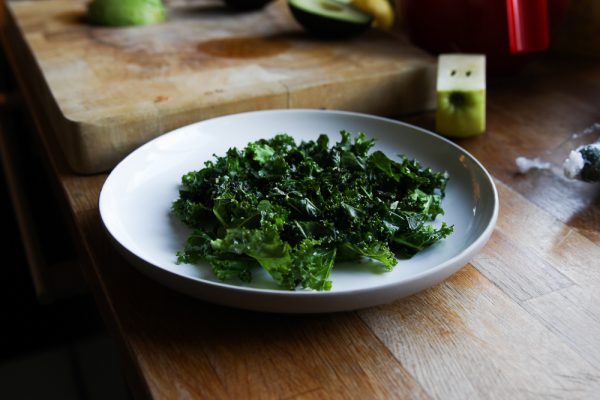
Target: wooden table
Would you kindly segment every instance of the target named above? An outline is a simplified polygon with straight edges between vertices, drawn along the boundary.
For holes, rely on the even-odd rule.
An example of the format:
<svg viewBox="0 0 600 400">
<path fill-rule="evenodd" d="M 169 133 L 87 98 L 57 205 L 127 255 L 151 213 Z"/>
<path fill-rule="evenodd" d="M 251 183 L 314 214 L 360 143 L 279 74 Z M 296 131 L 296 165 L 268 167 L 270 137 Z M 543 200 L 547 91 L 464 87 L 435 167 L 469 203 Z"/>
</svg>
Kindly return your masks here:
<svg viewBox="0 0 600 400">
<path fill-rule="evenodd" d="M 13 62 L 23 97 L 34 122 L 52 176 L 71 221 L 84 259 L 84 272 L 108 326 L 121 351 L 131 387 L 137 396 L 165 399 L 210 398 L 283 398 L 287 399 L 354 398 L 489 398 L 510 399 L 533 398 L 599 398 L 600 384 L 600 186 L 567 180 L 555 171 L 538 171 L 518 176 L 513 160 L 520 155 L 532 157 L 557 149 L 572 134 L 600 122 L 600 63 L 548 57 L 534 62 L 519 74 L 493 83 L 489 89 L 487 133 L 482 137 L 457 142 L 477 157 L 494 176 L 500 197 L 500 213 L 496 230 L 484 249 L 449 280 L 421 293 L 387 305 L 358 311 L 325 315 L 270 315 L 230 309 L 195 300 L 170 290 L 139 274 L 118 255 L 102 228 L 98 212 L 98 194 L 107 175 L 80 176 L 71 172 L 48 129 L 47 116 L 38 109 L 34 92 Z M 432 113 L 400 118 L 432 129 Z"/>
</svg>

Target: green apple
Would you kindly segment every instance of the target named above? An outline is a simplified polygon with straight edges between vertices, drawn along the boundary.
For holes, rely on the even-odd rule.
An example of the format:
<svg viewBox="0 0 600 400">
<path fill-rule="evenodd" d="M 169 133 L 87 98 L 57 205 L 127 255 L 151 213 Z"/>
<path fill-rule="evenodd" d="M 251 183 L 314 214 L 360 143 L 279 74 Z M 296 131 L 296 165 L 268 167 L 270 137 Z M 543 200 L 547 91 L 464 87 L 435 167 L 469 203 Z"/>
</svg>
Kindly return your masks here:
<svg viewBox="0 0 600 400">
<path fill-rule="evenodd" d="M 165 9 L 161 0 L 93 0 L 88 7 L 88 18 L 90 22 L 100 25 L 116 26 L 145 25 L 161 22 L 165 20 Z"/>
<path fill-rule="evenodd" d="M 486 86 L 485 77 L 485 55 L 451 54 L 439 55 L 437 85 L 436 130 L 441 134 L 454 137 L 467 137 L 482 134 L 485 130 Z"/>
</svg>

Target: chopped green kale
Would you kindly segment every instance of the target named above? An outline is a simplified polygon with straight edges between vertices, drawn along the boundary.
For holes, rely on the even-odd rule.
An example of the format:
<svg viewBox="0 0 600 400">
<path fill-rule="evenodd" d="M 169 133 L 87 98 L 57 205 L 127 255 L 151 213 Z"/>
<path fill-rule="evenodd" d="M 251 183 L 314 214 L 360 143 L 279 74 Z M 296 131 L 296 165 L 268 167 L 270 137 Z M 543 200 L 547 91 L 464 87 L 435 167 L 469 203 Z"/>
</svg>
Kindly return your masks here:
<svg viewBox="0 0 600 400">
<path fill-rule="evenodd" d="M 348 131 L 341 131 L 341 140 L 330 148 L 328 136 L 322 135 L 315 141 L 297 143 L 289 136 L 284 134 L 250 143 L 242 151 L 232 147 L 225 155 L 204 163 L 204 168 L 185 174 L 182 178 L 180 196 L 173 204 L 172 209 L 176 216 L 193 230 L 184 249 L 177 254 L 179 263 L 209 262 L 216 277 L 224 280 L 236 277 L 246 282 L 251 280 L 253 270 L 262 266 L 281 287 L 292 290 L 298 287 L 329 291 L 332 284 L 329 277 L 336 261 L 357 260 L 366 257 L 380 262 L 383 270 L 391 270 L 397 263 L 396 255 L 408 258 L 452 233 L 453 228 L 444 223 L 437 229 L 430 223 L 439 215 L 444 214 L 441 204 L 448 179 L 446 172 L 435 172 L 402 155 L 398 161 L 391 160 L 381 151 L 369 152 L 375 142 L 360 132 L 354 139 Z"/>
<path fill-rule="evenodd" d="M 592 143 L 594 144 L 587 145 L 583 147 L 579 150 L 583 158 L 584 164 L 580 172 L 580 176 L 583 181 L 590 182 L 600 182 L 600 143 Z"/>
</svg>

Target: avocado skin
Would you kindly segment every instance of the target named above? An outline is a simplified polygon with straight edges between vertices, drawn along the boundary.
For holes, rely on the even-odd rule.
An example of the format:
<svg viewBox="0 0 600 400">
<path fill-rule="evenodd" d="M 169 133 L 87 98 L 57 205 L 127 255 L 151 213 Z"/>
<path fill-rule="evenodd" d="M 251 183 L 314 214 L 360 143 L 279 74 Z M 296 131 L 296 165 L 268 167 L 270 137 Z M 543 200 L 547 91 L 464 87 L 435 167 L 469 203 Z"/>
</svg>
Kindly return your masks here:
<svg viewBox="0 0 600 400">
<path fill-rule="evenodd" d="M 145 25 L 152 24 L 164 21 L 166 17 L 165 9 L 161 0 L 94 0 L 89 4 L 87 16 L 89 21 L 94 24 L 109 26 L 126 26 Z"/>
<path fill-rule="evenodd" d="M 269 3 L 274 0 L 224 0 L 226 5 L 231 8 L 237 10 L 245 11 L 250 10 L 256 10 L 264 7 Z"/>
<path fill-rule="evenodd" d="M 287 2 L 292 14 L 299 24 L 303 26 L 309 33 L 318 38 L 331 39 L 350 38 L 356 36 L 370 28 L 371 24 L 371 20 L 366 23 L 356 23 L 329 18 L 299 9 L 289 2 Z"/>
</svg>

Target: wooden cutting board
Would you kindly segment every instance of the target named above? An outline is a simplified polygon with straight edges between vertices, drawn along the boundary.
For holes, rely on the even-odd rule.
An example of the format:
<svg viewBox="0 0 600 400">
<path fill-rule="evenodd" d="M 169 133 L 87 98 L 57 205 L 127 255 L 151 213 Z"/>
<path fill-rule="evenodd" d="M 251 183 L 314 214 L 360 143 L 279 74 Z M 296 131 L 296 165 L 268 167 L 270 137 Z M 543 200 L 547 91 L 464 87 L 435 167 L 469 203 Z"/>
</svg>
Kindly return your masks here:
<svg viewBox="0 0 600 400">
<path fill-rule="evenodd" d="M 169 130 L 204 119 L 244 111 L 279 108 L 325 108 L 349 110 L 390 116 L 432 108 L 434 99 L 435 60 L 407 43 L 402 35 L 371 31 L 350 40 L 317 40 L 306 34 L 291 16 L 286 1 L 278 0 L 260 11 L 240 13 L 228 10 L 216 0 L 169 2 L 168 22 L 152 26 L 117 28 L 89 26 L 85 21 L 86 2 L 69 0 L 9 2 L 6 32 L 8 41 L 14 48 L 19 68 L 25 69 L 31 86 L 39 95 L 36 101 L 48 118 L 70 165 L 77 173 L 94 173 L 108 170 L 136 147 Z"/>
</svg>

